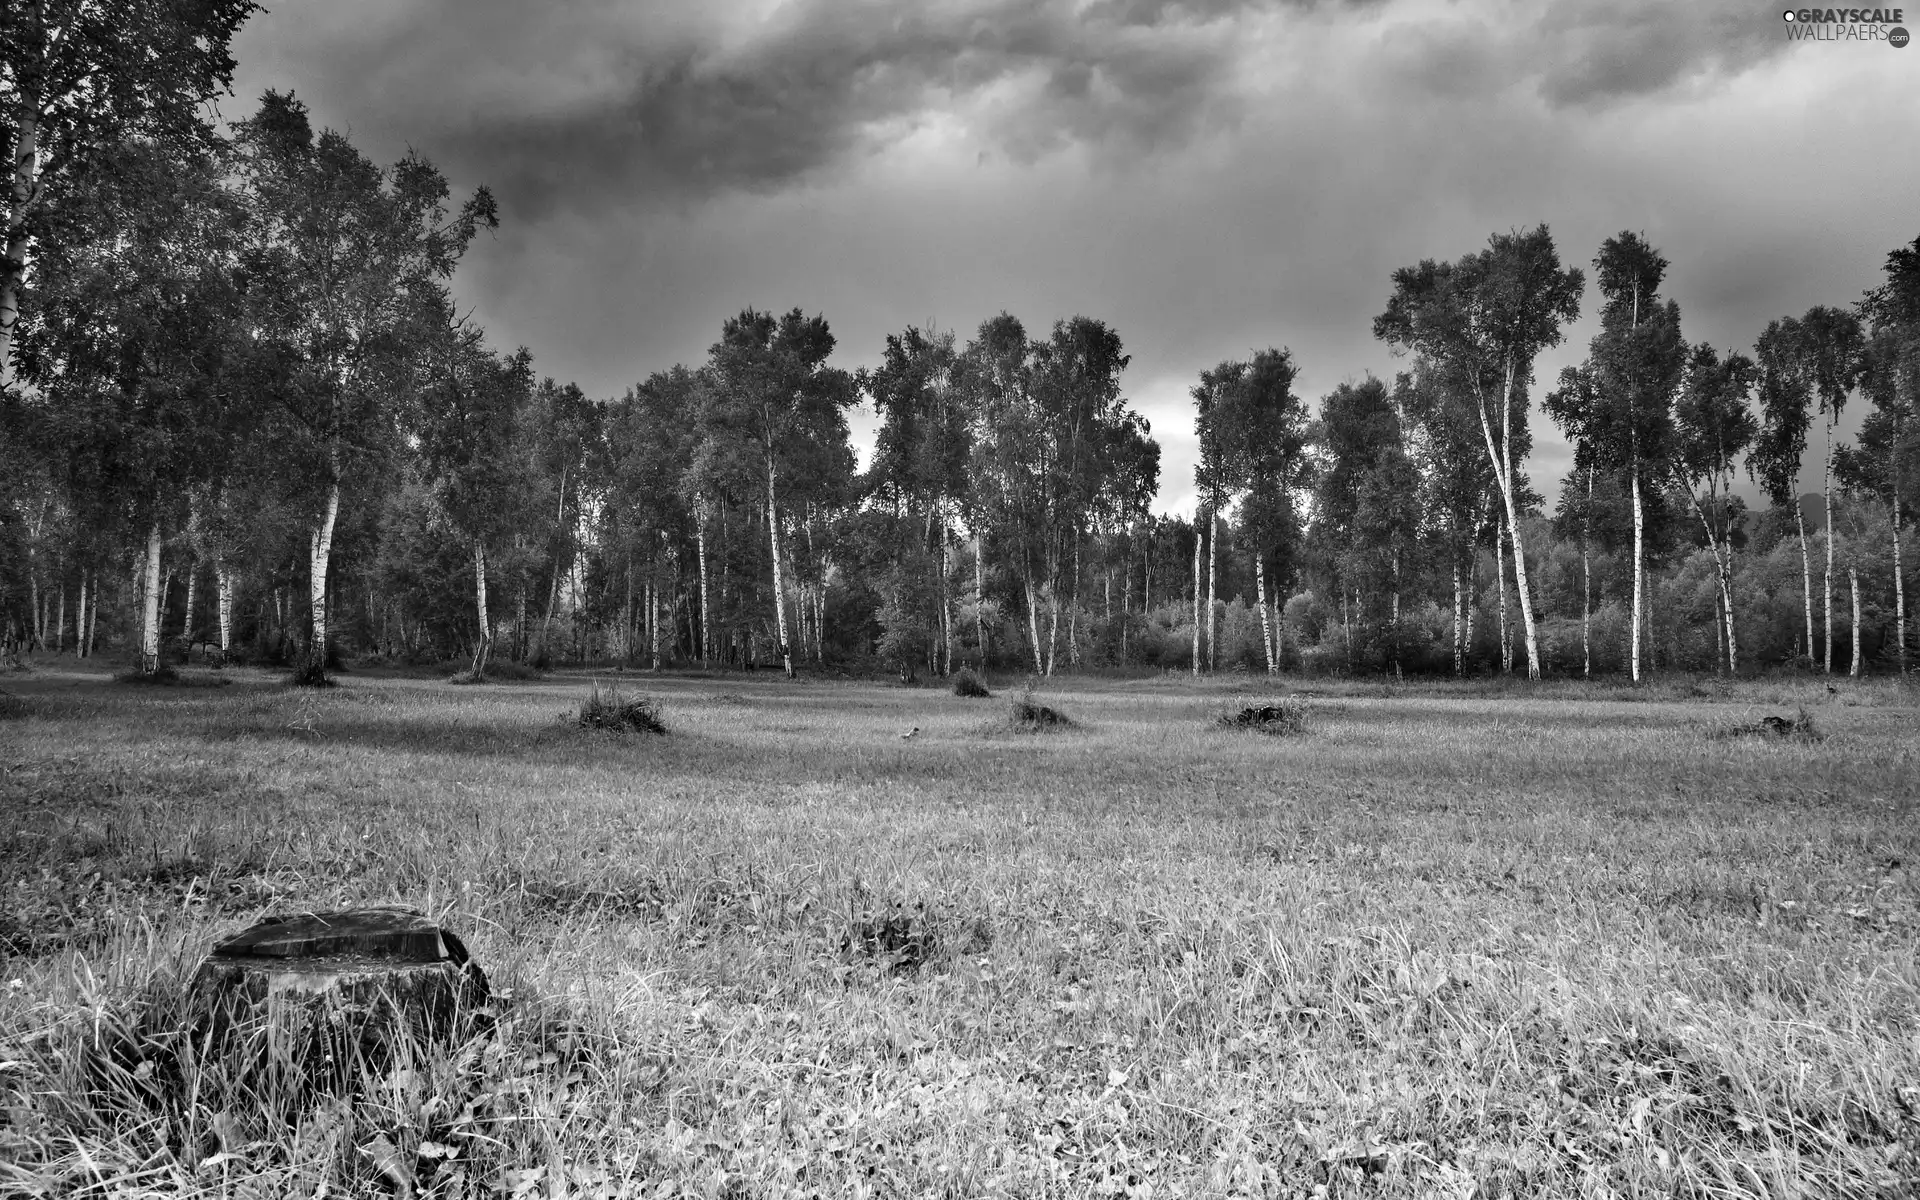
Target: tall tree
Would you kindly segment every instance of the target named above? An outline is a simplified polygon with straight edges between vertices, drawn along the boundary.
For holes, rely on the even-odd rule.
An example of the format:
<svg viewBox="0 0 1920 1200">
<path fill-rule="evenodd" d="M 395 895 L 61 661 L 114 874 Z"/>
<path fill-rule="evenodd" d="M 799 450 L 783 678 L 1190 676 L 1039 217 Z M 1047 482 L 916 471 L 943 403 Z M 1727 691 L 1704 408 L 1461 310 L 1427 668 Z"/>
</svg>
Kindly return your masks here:
<svg viewBox="0 0 1920 1200">
<path fill-rule="evenodd" d="M 1270 348 L 1255 353 L 1229 397 L 1223 423 L 1232 475 L 1241 498 L 1241 526 L 1251 548 L 1268 674 L 1278 672 L 1279 650 L 1267 592 L 1268 568 L 1274 568 L 1276 587 L 1291 581 L 1280 569 L 1293 561 L 1299 536 L 1298 499 L 1309 480 L 1309 416 L 1305 402 L 1292 390 L 1299 370 L 1290 350 Z"/>
<path fill-rule="evenodd" d="M 204 107 L 208 99 L 229 88 L 235 64 L 228 50 L 233 34 L 258 5 L 251 0 L 0 0 L 0 153 L 11 166 L 4 204 L 4 257 L 0 259 L 0 392 L 14 382 L 13 345 L 34 245 L 86 235 L 84 223 L 73 220 L 65 206 L 85 199 L 109 168 L 108 156 L 129 139 L 161 143 L 180 157 L 205 146 L 212 138 Z"/>
<path fill-rule="evenodd" d="M 1789 317 L 1771 321 L 1755 344 L 1761 427 L 1747 462 L 1749 477 L 1757 482 L 1776 510 L 1791 505 L 1801 553 L 1803 576 L 1804 655 L 1810 663 L 1815 653 L 1810 558 L 1803 506 L 1799 503 L 1799 477 L 1811 420 L 1812 389 L 1798 346 L 1802 333 L 1799 321 Z"/>
<path fill-rule="evenodd" d="M 1687 347 L 1681 337 L 1678 305 L 1658 298 L 1668 261 L 1638 235 L 1629 230 L 1604 242 L 1593 263 L 1603 300 L 1602 327 L 1590 347 L 1591 392 L 1576 391 L 1549 409 L 1570 412 L 1585 407 L 1572 422 L 1590 441 L 1600 466 L 1626 475 L 1634 520 L 1630 654 L 1630 676 L 1637 682 L 1641 676 L 1642 624 L 1646 609 L 1645 500 L 1647 487 L 1665 478 L 1673 426 L 1672 405 L 1685 370 Z"/>
<path fill-rule="evenodd" d="M 1562 269 L 1549 230 L 1544 224 L 1530 231 L 1492 236 L 1487 249 L 1447 265 L 1428 260 L 1393 273 L 1394 294 L 1374 323 L 1375 336 L 1440 363 L 1454 402 L 1468 404 L 1475 412 L 1510 531 L 1531 679 L 1540 676 L 1538 641 L 1519 524 L 1528 392 L 1537 353 L 1560 342 L 1564 324 L 1576 318 L 1584 280 L 1578 269 Z"/>
<path fill-rule="evenodd" d="M 1430 525 L 1437 527 L 1446 549 L 1453 589 L 1452 652 L 1456 677 L 1464 675 L 1468 648 L 1468 602 L 1475 540 L 1485 514 L 1485 500 L 1493 491 L 1493 475 L 1476 416 L 1470 407 L 1456 402 L 1461 390 L 1446 380 L 1444 367 L 1422 356 L 1411 371 L 1402 373 L 1396 378 L 1395 405 L 1406 425 L 1410 456 L 1423 479 L 1421 495 Z"/>
<path fill-rule="evenodd" d="M 1815 306 L 1802 317 L 1796 346 L 1823 420 L 1824 440 L 1822 494 L 1826 532 L 1826 560 L 1823 578 L 1824 616 L 1823 666 L 1829 675 L 1833 669 L 1833 579 L 1835 544 L 1832 497 L 1834 462 L 1834 429 L 1847 399 L 1859 381 L 1864 332 L 1857 313 L 1828 306 Z"/>
<path fill-rule="evenodd" d="M 1358 384 L 1344 383 L 1323 398 L 1317 430 L 1322 460 L 1314 494 L 1315 536 L 1356 615 L 1364 617 L 1371 598 L 1376 613 L 1385 601 L 1391 625 L 1398 625 L 1400 573 L 1411 548 L 1417 519 L 1418 479 L 1406 451 L 1401 414 L 1384 382 L 1370 375 Z"/>
<path fill-rule="evenodd" d="M 1217 537 L 1224 508 L 1240 490 L 1244 482 L 1237 442 L 1241 437 L 1240 420 L 1248 363 L 1229 360 L 1202 374 L 1190 393 L 1195 405 L 1199 458 L 1194 471 L 1198 500 L 1195 524 L 1204 526 L 1206 547 L 1205 616 L 1201 617 L 1202 585 L 1197 547 L 1195 563 L 1195 616 L 1193 673 L 1198 676 L 1204 663 L 1208 670 L 1218 669 L 1218 654 L 1216 633 Z"/>
<path fill-rule="evenodd" d="M 1884 283 L 1868 293 L 1859 306 L 1873 333 L 1864 348 L 1860 386 L 1875 410 L 1863 423 L 1858 446 L 1835 465 L 1849 486 L 1877 495 L 1888 507 L 1895 600 L 1896 652 L 1901 674 L 1907 672 L 1907 609 L 1901 534 L 1910 502 L 1908 483 L 1920 470 L 1920 365 L 1920 239 L 1888 253 Z"/>
<path fill-rule="evenodd" d="M 1752 444 L 1760 429 L 1749 404 L 1756 376 L 1756 365 L 1744 355 L 1730 352 L 1723 360 L 1710 346 L 1694 347 L 1687 367 L 1685 383 L 1675 406 L 1670 468 L 1675 484 L 1688 498 L 1704 530 L 1716 563 L 1728 671 L 1738 674 L 1738 657 L 1732 576 L 1735 525 L 1744 508 L 1733 491 L 1737 461 Z"/>
<path fill-rule="evenodd" d="M 851 456 L 845 412 L 859 397 L 850 374 L 826 365 L 836 343 L 824 316 L 806 317 L 797 307 L 781 317 L 748 309 L 725 323 L 721 339 L 709 351 L 715 378 L 704 423 L 720 436 L 732 436 L 751 448 L 759 464 L 771 557 L 776 633 L 786 675 L 795 675 L 786 609 L 781 536 L 783 495 L 790 504 L 831 474 L 850 474 Z"/>
<path fill-rule="evenodd" d="M 264 336 L 286 346 L 298 362 L 293 383 L 282 392 L 287 417 L 286 457 L 308 513 L 309 642 L 298 679 L 324 683 L 328 632 L 327 573 L 345 482 L 356 461 L 386 445 L 397 427 L 392 414 L 412 378 L 410 337 L 421 309 L 439 303 L 445 282 L 479 228 L 498 225 L 492 196 L 482 188 L 455 211 L 447 210 L 448 184 L 435 167 L 411 153 L 390 169 L 377 168 L 336 131 L 313 132 L 304 107 L 290 95 L 268 91 L 257 114 L 236 126 L 242 176 L 253 197 L 253 259 L 261 278 L 273 284 L 254 312 Z"/>
</svg>

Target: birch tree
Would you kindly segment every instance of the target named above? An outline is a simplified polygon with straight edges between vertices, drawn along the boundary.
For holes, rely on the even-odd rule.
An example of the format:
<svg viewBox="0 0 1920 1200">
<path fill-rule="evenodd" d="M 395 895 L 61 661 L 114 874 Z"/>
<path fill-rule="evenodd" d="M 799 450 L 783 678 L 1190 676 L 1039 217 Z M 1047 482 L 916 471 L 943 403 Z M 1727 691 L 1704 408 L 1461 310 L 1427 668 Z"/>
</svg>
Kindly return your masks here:
<svg viewBox="0 0 1920 1200">
<path fill-rule="evenodd" d="M 408 329 L 422 306 L 434 303 L 477 231 L 498 226 L 494 200 L 484 188 L 450 212 L 448 183 L 432 165 L 411 152 L 391 168 L 376 167 L 336 131 L 313 132 L 304 107 L 291 95 L 268 91 L 257 114 L 236 126 L 241 172 L 253 201 L 251 261 L 264 285 L 255 318 L 264 336 L 287 348 L 294 376 L 278 397 L 286 416 L 284 450 L 291 484 L 308 513 L 308 645 L 297 680 L 324 684 L 328 636 L 328 568 L 346 480 L 357 461 L 380 450 L 398 427 L 393 415 L 411 381 Z"/>
<path fill-rule="evenodd" d="M 779 317 L 749 309 L 725 323 L 721 340 L 710 349 L 710 360 L 715 379 L 704 423 L 716 436 L 731 437 L 751 448 L 756 459 L 771 556 L 776 633 L 784 671 L 790 679 L 795 675 L 788 624 L 782 547 L 783 495 L 791 505 L 832 473 L 850 474 L 851 457 L 845 413 L 859 398 L 852 375 L 826 364 L 836 345 L 824 316 L 806 317 L 798 307 Z"/>
<path fill-rule="evenodd" d="M 1374 336 L 1440 363 L 1454 402 L 1468 404 L 1476 417 L 1510 532 L 1531 679 L 1540 677 L 1538 639 L 1519 524 L 1529 387 L 1537 353 L 1560 342 L 1563 325 L 1576 319 L 1584 279 L 1579 269 L 1562 269 L 1549 230 L 1544 224 L 1530 231 L 1492 236 L 1487 249 L 1446 265 L 1429 260 L 1393 272 L 1394 291 L 1386 310 L 1374 320 Z"/>
<path fill-rule="evenodd" d="M 1803 507 L 1799 500 L 1799 479 L 1811 418 L 1812 389 L 1797 344 L 1801 336 L 1800 323 L 1791 317 L 1772 321 L 1756 342 L 1755 353 L 1761 426 L 1747 461 L 1748 473 L 1777 509 L 1791 504 L 1801 555 L 1803 574 L 1804 657 L 1811 663 L 1815 652 L 1810 557 Z"/>
<path fill-rule="evenodd" d="M 1759 430 L 1749 402 L 1757 369 L 1751 359 L 1734 352 L 1722 359 L 1709 345 L 1694 347 L 1687 366 L 1685 382 L 1675 407 L 1674 435 L 1669 466 L 1677 488 L 1686 495 L 1704 531 L 1715 560 L 1720 597 L 1726 658 L 1730 673 L 1738 674 L 1738 656 L 1732 575 L 1735 528 L 1745 507 L 1733 490 L 1738 459 L 1750 448 Z"/>
<path fill-rule="evenodd" d="M 258 5 L 249 0 L 0 0 L 0 155 L 11 166 L 0 213 L 4 226 L 0 267 L 0 393 L 15 385 L 14 346 L 36 248 L 86 235 L 85 221 L 76 221 L 68 206 L 85 201 L 110 168 L 106 157 L 129 139 L 161 144 L 178 156 L 204 150 L 213 136 L 203 106 L 229 87 L 235 64 L 228 50 L 234 33 Z"/>
</svg>

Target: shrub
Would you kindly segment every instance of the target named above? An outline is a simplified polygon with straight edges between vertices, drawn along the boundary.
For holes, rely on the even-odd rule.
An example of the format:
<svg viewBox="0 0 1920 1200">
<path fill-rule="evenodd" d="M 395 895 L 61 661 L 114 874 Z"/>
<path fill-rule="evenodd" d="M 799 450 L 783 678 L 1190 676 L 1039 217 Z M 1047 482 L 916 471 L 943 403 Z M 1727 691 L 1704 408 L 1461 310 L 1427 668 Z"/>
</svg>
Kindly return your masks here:
<svg viewBox="0 0 1920 1200">
<path fill-rule="evenodd" d="M 1307 731 L 1309 703 L 1305 697 L 1286 697 L 1269 704 L 1245 707 L 1237 711 L 1224 712 L 1216 718 L 1216 724 L 1225 728 L 1246 729 L 1273 735 L 1299 734 Z"/>
<path fill-rule="evenodd" d="M 623 697 L 616 687 L 603 693 L 596 682 L 575 719 L 582 728 L 608 730 L 628 730 L 659 734 L 667 733 L 657 702 L 647 697 Z"/>
<path fill-rule="evenodd" d="M 956 696 L 971 698 L 990 698 L 992 694 L 984 680 L 971 669 L 962 667 L 955 677 L 953 691 Z"/>
<path fill-rule="evenodd" d="M 1051 707 L 1033 701 L 1033 684 L 1030 678 L 1024 686 L 1020 694 L 1011 700 L 1009 718 L 1014 727 L 1023 731 L 1037 731 L 1072 727 L 1073 723 L 1066 715 Z"/>
</svg>

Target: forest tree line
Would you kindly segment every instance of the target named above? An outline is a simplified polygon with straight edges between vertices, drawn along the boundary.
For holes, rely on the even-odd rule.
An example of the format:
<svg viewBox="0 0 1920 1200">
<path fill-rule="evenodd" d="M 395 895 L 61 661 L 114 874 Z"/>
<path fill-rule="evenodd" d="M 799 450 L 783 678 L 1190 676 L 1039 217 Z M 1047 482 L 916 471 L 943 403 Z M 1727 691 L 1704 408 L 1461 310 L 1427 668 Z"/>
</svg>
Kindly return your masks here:
<svg viewBox="0 0 1920 1200">
<path fill-rule="evenodd" d="M 1528 474 L 1536 359 L 1581 315 L 1588 273 L 1563 264 L 1547 227 L 1494 235 L 1481 251 L 1394 271 L 1373 330 L 1406 369 L 1302 398 L 1294 353 L 1271 347 L 1202 371 L 1190 391 L 1200 450 L 1194 518 L 1156 514 L 1161 448 L 1124 393 L 1124 343 L 1105 321 L 1078 315 L 1032 329 L 1005 312 L 963 334 L 911 325 L 886 338 L 874 365 L 844 371 L 824 316 L 749 309 L 723 322 L 707 355 L 600 398 L 542 374 L 529 350 L 497 348 L 457 304 L 451 282 L 465 250 L 500 220 L 485 188 L 463 198 L 417 153 L 384 167 L 274 91 L 245 119 L 217 125 L 204 103 L 230 83 L 229 41 L 251 4 L 177 5 L 138 34 L 32 4 L 7 31 L 0 137 L 14 163 L 0 292 L 0 630 L 11 654 L 129 654 L 149 673 L 186 654 L 284 664 L 310 682 L 347 660 L 566 663 L 847 668 L 938 675 L 968 664 L 1047 675 L 1066 669 L 1596 673 L 1809 666 L 1829 671 L 1904 670 L 1909 633 L 1901 541 L 1920 453 L 1920 240 L 1892 251 L 1860 300 L 1770 322 L 1749 351 L 1687 342 L 1659 250 L 1631 231 L 1606 240 L 1591 262 L 1600 332 L 1537 401 L 1575 450 L 1551 512 Z M 853 450 L 847 414 L 869 404 L 879 431 L 864 465 Z M 1838 434 L 1849 403 L 1869 410 L 1851 442 Z M 1800 470 L 1817 436 L 1818 479 Z M 1748 512 L 1743 482 L 1769 504 Z"/>
</svg>

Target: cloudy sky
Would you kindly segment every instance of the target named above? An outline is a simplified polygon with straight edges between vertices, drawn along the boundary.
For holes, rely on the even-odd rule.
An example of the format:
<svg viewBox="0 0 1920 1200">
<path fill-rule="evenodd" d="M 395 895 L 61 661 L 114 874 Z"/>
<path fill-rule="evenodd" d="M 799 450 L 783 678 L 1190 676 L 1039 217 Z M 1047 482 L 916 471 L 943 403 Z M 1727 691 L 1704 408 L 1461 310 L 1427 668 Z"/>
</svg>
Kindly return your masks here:
<svg viewBox="0 0 1920 1200">
<path fill-rule="evenodd" d="M 1877 42 L 1789 41 L 1777 1 L 1421 0 L 927 0 L 272 0 L 235 43 L 240 69 L 227 115 L 244 115 L 267 87 L 295 91 L 320 123 L 344 130 L 380 161 L 416 148 L 464 188 L 492 186 L 503 226 L 471 253 L 456 286 L 499 346 L 529 345 L 541 371 L 608 397 L 658 368 L 701 360 L 725 318 L 748 306 L 825 313 L 846 367 L 876 360 L 886 334 L 913 323 L 970 332 L 1004 308 L 1037 332 L 1076 312 L 1108 320 L 1132 354 L 1126 389 L 1164 447 L 1161 509 L 1191 511 L 1194 446 L 1187 389 L 1202 368 L 1273 344 L 1294 350 L 1308 397 L 1398 364 L 1369 331 L 1396 266 L 1475 251 L 1491 233 L 1547 222 L 1566 261 L 1585 267 L 1605 236 L 1639 229 L 1672 260 L 1668 283 L 1690 338 L 1745 349 L 1770 317 L 1854 299 L 1875 282 L 1887 251 L 1920 235 L 1920 156 L 1911 152 L 1912 116 L 1920 110 L 1920 49 Z M 1536 417 L 1534 478 L 1550 495 L 1571 456 L 1549 424 Z M 1538 366 L 1541 392 L 1594 332 L 1586 318 Z"/>
</svg>

